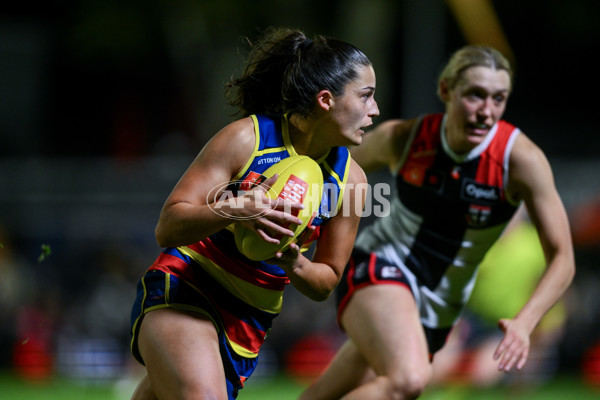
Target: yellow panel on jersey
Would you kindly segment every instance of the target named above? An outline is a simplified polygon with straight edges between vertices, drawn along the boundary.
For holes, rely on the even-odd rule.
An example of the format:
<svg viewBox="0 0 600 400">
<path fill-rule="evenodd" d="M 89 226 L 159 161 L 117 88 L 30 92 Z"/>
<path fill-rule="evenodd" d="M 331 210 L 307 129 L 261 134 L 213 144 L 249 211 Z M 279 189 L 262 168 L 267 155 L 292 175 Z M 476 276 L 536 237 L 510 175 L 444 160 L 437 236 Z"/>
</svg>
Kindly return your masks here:
<svg viewBox="0 0 600 400">
<path fill-rule="evenodd" d="M 248 304 L 263 311 L 275 314 L 281 312 L 282 302 L 282 291 L 264 288 L 242 279 L 228 272 L 211 260 L 188 247 L 179 247 L 180 251 L 202 265 L 204 270 L 209 274 L 233 295 Z"/>
</svg>

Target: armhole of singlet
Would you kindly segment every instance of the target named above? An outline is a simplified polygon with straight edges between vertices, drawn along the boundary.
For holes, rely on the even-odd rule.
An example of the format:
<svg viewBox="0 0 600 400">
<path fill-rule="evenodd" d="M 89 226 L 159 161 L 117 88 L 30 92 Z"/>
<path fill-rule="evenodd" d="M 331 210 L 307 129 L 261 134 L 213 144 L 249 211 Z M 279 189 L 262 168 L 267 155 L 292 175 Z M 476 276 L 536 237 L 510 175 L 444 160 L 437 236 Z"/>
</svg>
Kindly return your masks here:
<svg viewBox="0 0 600 400">
<path fill-rule="evenodd" d="M 503 164 L 504 162 L 504 174 L 503 178 L 504 182 L 504 187 L 507 188 L 509 179 L 509 162 L 512 149 L 517 138 L 521 132 L 519 128 L 515 128 L 511 133 L 505 148 L 504 157 Z M 520 201 L 516 201 L 510 197 L 507 191 L 505 191 L 507 200 L 511 205 L 516 206 L 520 205 Z"/>
<path fill-rule="evenodd" d="M 396 165 L 392 168 L 391 173 L 395 177 L 404 163 L 408 155 L 413 141 L 420 127 L 424 117 L 423 116 L 419 116 L 411 128 L 407 142 L 406 142 L 400 159 Z"/>
<path fill-rule="evenodd" d="M 342 206 L 344 195 L 347 180 L 349 179 L 349 171 L 351 163 L 351 156 L 349 151 L 346 147 L 347 155 L 346 163 L 342 179 L 338 175 L 336 178 L 340 189 L 337 207 L 337 212 L 339 212 Z"/>
<path fill-rule="evenodd" d="M 297 156 L 298 154 L 295 149 L 291 141 L 289 130 L 289 124 L 288 115 L 287 113 L 282 116 L 281 123 L 281 132 L 285 149 L 286 149 L 290 156 Z"/>
<path fill-rule="evenodd" d="M 255 137 L 255 143 L 253 151 L 243 168 L 232 178 L 232 182 L 238 180 L 242 177 L 249 167 L 256 156 L 260 143 L 260 132 L 259 123 L 256 115 L 253 114 L 249 116 L 253 121 Z"/>
</svg>

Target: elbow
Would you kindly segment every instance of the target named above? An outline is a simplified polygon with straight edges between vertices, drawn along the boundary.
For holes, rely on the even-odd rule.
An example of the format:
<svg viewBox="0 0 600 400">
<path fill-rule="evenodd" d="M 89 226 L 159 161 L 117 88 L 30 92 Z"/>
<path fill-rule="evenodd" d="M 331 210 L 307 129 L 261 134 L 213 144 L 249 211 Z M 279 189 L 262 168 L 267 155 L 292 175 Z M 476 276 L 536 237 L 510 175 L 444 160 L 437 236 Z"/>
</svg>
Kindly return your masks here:
<svg viewBox="0 0 600 400">
<path fill-rule="evenodd" d="M 322 302 L 327 301 L 339 284 L 342 277 L 342 272 L 329 276 L 328 278 L 320 280 L 319 285 L 311 287 L 310 294 L 305 294 L 312 300 L 318 302 Z"/>
<path fill-rule="evenodd" d="M 313 301 L 319 302 L 323 302 L 327 300 L 333 292 L 336 287 L 330 288 L 328 286 L 317 286 L 309 284 L 306 282 L 301 283 L 297 282 L 294 282 L 294 285 L 299 292 Z"/>
<path fill-rule="evenodd" d="M 575 276 L 576 270 L 575 262 L 573 258 L 569 264 L 569 268 L 567 277 L 569 284 L 572 282 Z"/>
<path fill-rule="evenodd" d="M 574 251 L 572 247 L 568 253 L 567 252 L 565 263 L 567 266 L 567 278 L 570 283 L 574 278 L 576 271 L 576 265 Z"/>
<path fill-rule="evenodd" d="M 576 269 L 574 255 L 572 252 L 569 254 L 565 254 L 564 256 L 555 258 L 555 262 L 557 263 L 557 266 L 561 266 L 560 271 L 561 269 L 561 277 L 565 288 L 570 286 L 575 277 Z"/>
<path fill-rule="evenodd" d="M 312 300 L 318 302 L 323 302 L 329 299 L 329 298 L 334 291 L 337 285 L 337 281 L 335 285 L 326 285 L 319 287 L 313 289 L 308 297 Z"/>
<path fill-rule="evenodd" d="M 169 247 L 170 245 L 169 241 L 168 236 L 160 223 L 156 225 L 155 232 L 155 239 L 157 243 L 160 247 Z"/>
<path fill-rule="evenodd" d="M 315 291 L 307 296 L 314 301 L 319 302 L 323 302 L 327 300 L 330 296 L 333 291 L 321 290 L 323 291 Z"/>
</svg>

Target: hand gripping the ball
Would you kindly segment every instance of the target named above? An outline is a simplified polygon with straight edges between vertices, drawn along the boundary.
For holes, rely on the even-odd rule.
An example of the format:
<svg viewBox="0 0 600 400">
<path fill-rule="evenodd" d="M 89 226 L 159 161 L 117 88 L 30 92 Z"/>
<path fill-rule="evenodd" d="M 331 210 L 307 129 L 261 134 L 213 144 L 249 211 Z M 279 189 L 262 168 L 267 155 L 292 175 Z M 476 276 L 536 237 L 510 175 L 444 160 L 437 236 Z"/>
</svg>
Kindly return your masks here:
<svg viewBox="0 0 600 400">
<path fill-rule="evenodd" d="M 312 158 L 305 156 L 292 156 L 282 160 L 268 168 L 263 175 L 268 178 L 259 187 L 265 190 L 264 195 L 270 199 L 269 205 L 274 207 L 258 221 L 237 221 L 234 229 L 234 233 L 236 245 L 239 251 L 251 260 L 262 261 L 275 257 L 277 253 L 285 252 L 291 244 L 296 242 L 301 234 L 306 230 L 319 210 L 323 186 L 323 175 L 320 167 Z"/>
<path fill-rule="evenodd" d="M 243 205 L 245 216 L 236 221 L 236 226 L 247 231 L 252 231 L 267 243 L 278 245 L 282 236 L 294 237 L 294 233 L 289 226 L 302 224 L 302 222 L 297 216 L 304 207 L 302 203 L 286 199 L 271 198 L 267 194 L 269 189 L 275 184 L 280 175 L 275 174 L 244 194 Z"/>
</svg>

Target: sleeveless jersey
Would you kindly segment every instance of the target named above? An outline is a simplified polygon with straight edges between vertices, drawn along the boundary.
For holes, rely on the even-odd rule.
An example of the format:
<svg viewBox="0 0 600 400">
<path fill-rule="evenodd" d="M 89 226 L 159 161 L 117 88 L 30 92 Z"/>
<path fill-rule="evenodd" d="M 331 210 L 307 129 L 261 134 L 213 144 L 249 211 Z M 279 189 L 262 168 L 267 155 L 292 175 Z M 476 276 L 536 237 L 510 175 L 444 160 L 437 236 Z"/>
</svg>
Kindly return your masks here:
<svg viewBox="0 0 600 400">
<path fill-rule="evenodd" d="M 391 202 L 390 216 L 379 219 L 360 233 L 356 246 L 364 251 L 373 252 L 401 269 L 408 279 L 419 308 L 423 325 L 430 328 L 443 328 L 451 326 L 459 316 L 470 296 L 475 280 L 478 266 L 487 251 L 500 235 L 516 210 L 517 204 L 506 198 L 505 188 L 508 180 L 508 161 L 513 144 L 520 130 L 502 120 L 492 127 L 485 140 L 467 154 L 459 155 L 453 152 L 445 140 L 445 114 L 432 114 L 420 119 L 413 130 L 400 166 L 394 174 L 397 191 Z"/>
<path fill-rule="evenodd" d="M 238 251 L 235 244 L 232 225 L 196 243 L 186 246 L 165 249 L 151 268 L 174 274 L 195 287 L 212 305 L 211 317 L 219 329 L 224 329 L 228 344 L 238 355 L 248 358 L 255 358 L 266 337 L 274 319 L 281 310 L 283 290 L 290 280 L 280 267 L 260 261 L 251 261 Z M 228 187 L 248 190 L 255 183 L 261 181 L 262 173 L 272 165 L 283 159 L 297 154 L 290 141 L 287 118 L 283 116 L 252 115 L 256 138 L 253 154 Z M 316 161 L 321 167 L 326 188 L 323 192 L 319 213 L 311 223 L 319 228 L 337 209 L 330 210 L 330 205 L 335 204 L 339 210 L 349 172 L 350 158 L 348 148 L 336 147 Z M 316 239 L 319 234 L 313 234 L 312 239 Z"/>
</svg>

